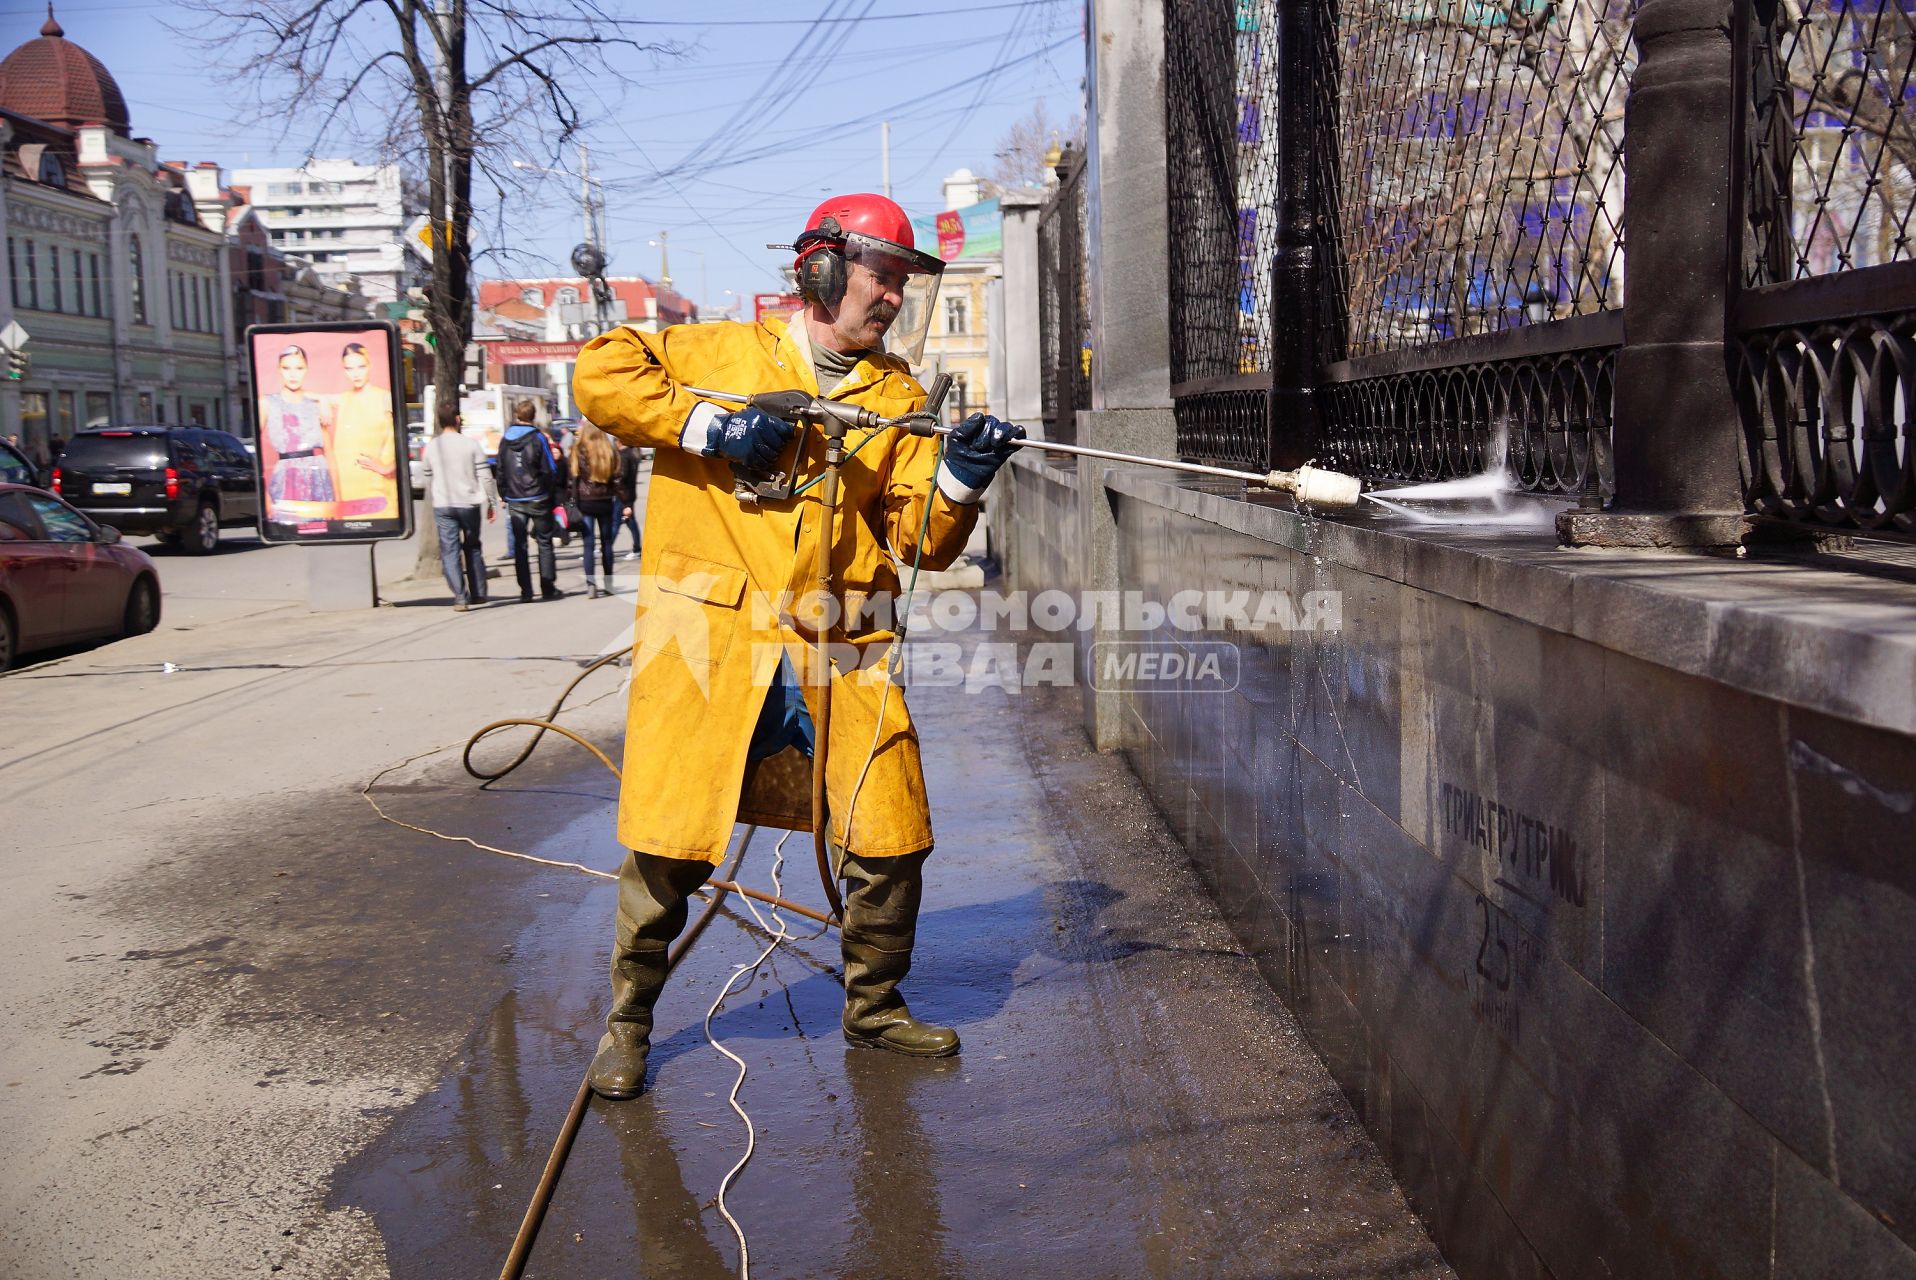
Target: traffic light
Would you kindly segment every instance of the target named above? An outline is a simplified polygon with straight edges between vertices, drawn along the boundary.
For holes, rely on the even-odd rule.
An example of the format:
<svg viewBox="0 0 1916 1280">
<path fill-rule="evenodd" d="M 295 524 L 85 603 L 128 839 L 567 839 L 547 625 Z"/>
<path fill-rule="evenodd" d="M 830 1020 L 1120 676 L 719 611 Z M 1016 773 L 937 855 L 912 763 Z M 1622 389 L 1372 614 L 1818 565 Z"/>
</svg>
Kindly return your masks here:
<svg viewBox="0 0 1916 1280">
<path fill-rule="evenodd" d="M 7 362 L 6 375 L 9 380 L 21 380 L 31 367 L 31 356 L 23 350 L 14 349 L 7 351 L 6 356 Z"/>
</svg>

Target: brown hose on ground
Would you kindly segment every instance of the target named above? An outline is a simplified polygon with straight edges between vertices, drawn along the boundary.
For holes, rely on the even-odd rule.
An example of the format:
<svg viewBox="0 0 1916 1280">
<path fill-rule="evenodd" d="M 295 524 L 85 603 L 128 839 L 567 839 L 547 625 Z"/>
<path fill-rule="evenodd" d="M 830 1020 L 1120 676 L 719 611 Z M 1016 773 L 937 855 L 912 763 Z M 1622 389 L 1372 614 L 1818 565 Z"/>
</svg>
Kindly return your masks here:
<svg viewBox="0 0 1916 1280">
<path fill-rule="evenodd" d="M 585 740 L 553 723 L 574 689 L 596 670 L 626 655 L 628 650 L 620 649 L 601 656 L 587 666 L 568 684 L 542 719 L 517 719 L 497 721 L 480 729 L 468 740 L 462 760 L 467 772 L 487 785 L 502 778 L 522 765 L 532 754 L 546 731 L 558 731 L 591 750 L 617 776 L 619 771 L 602 752 Z M 477 743 L 495 730 L 516 724 L 532 726 L 539 729 L 508 764 L 494 772 L 483 772 L 473 766 L 472 754 Z"/>
<path fill-rule="evenodd" d="M 582 1078 L 501 1271 L 500 1280 L 520 1280 L 558 1181 L 582 1123 L 592 1095 L 588 1074 Z M 668 953 L 666 971 L 668 977 L 716 914 L 728 891 L 737 890 L 733 878 L 758 827 L 747 826 L 725 879 L 714 879 L 709 882 L 717 892 Z"/>
</svg>

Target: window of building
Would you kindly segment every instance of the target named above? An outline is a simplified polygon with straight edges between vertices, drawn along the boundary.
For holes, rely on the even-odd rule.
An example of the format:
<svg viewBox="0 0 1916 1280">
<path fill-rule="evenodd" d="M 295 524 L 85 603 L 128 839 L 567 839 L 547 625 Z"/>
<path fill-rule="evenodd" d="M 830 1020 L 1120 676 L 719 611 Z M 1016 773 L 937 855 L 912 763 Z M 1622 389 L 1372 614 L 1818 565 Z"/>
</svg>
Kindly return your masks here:
<svg viewBox="0 0 1916 1280">
<path fill-rule="evenodd" d="M 193 425 L 203 427 L 208 425 L 207 406 L 202 402 L 193 402 L 188 407 L 188 416 Z"/>
<path fill-rule="evenodd" d="M 101 279 L 101 262 L 98 254 L 88 254 L 92 312 L 96 316 L 104 316 Z"/>
<path fill-rule="evenodd" d="M 22 306 L 21 285 L 21 273 L 19 262 L 17 241 L 10 235 L 7 239 L 11 301 L 15 308 Z"/>
<path fill-rule="evenodd" d="M 106 427 L 112 425 L 112 396 L 109 392 L 90 391 L 85 393 L 86 428 Z"/>
<path fill-rule="evenodd" d="M 49 283 L 49 309 L 56 312 L 63 310 L 63 296 L 60 252 L 57 245 L 48 245 Z"/>
<path fill-rule="evenodd" d="M 196 277 L 192 277 L 193 329 L 204 332 L 207 328 L 204 311 L 203 279 Z"/>
<path fill-rule="evenodd" d="M 574 287 L 567 286 L 559 288 L 556 292 L 554 301 L 556 305 L 576 305 L 580 300 L 579 290 Z"/>
<path fill-rule="evenodd" d="M 70 440 L 76 431 L 76 394 L 71 391 L 62 391 L 57 394 L 57 411 L 56 430 L 61 441 Z"/>
<path fill-rule="evenodd" d="M 543 306 L 545 301 L 543 291 L 535 287 L 529 287 L 521 290 L 520 298 L 523 302 L 537 306 Z"/>
<path fill-rule="evenodd" d="M 128 238 L 129 299 L 132 322 L 144 325 L 149 323 L 145 301 L 143 253 L 140 239 L 136 234 Z"/>
<path fill-rule="evenodd" d="M 945 298 L 945 330 L 947 334 L 964 334 L 969 332 L 968 321 L 968 301 L 961 297 Z"/>
<path fill-rule="evenodd" d="M 37 266 L 37 247 L 32 239 L 23 240 L 23 249 L 26 268 L 26 293 L 25 306 L 30 309 L 40 309 Z"/>
<path fill-rule="evenodd" d="M 20 426 L 22 441 L 26 446 L 29 456 L 45 456 L 48 442 L 48 430 L 49 398 L 46 392 L 28 391 L 20 394 Z"/>
<path fill-rule="evenodd" d="M 150 391 L 140 391 L 137 396 L 137 402 L 138 422 L 142 424 L 154 422 L 154 397 Z"/>
<path fill-rule="evenodd" d="M 70 253 L 72 288 L 72 311 L 76 314 L 86 315 L 84 289 L 84 279 L 82 269 L 82 255 L 80 250 L 74 248 Z"/>
</svg>

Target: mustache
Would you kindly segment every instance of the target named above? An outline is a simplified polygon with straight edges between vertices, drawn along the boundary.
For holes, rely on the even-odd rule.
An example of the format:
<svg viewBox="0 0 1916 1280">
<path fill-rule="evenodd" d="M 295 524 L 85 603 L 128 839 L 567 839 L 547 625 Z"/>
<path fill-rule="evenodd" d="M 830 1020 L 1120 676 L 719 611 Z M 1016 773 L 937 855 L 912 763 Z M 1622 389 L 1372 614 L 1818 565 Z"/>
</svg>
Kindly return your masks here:
<svg viewBox="0 0 1916 1280">
<path fill-rule="evenodd" d="M 868 313 L 868 318 L 884 325 L 889 326 L 899 313 L 900 308 L 888 304 L 880 303 L 874 305 Z"/>
</svg>

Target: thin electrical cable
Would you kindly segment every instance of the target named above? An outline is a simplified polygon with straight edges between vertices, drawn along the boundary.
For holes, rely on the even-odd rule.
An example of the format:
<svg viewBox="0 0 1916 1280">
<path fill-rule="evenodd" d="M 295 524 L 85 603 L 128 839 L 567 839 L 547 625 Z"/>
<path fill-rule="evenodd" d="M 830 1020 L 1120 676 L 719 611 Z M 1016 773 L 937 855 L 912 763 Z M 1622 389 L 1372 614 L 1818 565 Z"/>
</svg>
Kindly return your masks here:
<svg viewBox="0 0 1916 1280">
<path fill-rule="evenodd" d="M 719 159 L 700 168 L 699 172 L 714 172 L 777 154 L 784 154 L 813 142 L 841 134 L 852 126 L 892 118 L 911 104 L 895 103 L 851 118 L 809 128 L 796 134 L 777 138 L 760 133 L 761 145 Z M 1043 57 L 1074 42 L 1076 37 L 1066 37 L 977 75 L 965 78 L 940 88 L 919 93 L 910 102 L 917 103 L 967 87 L 988 74 L 997 75 L 1003 71 Z M 682 160 L 671 167 L 645 176 L 648 181 L 684 176 L 691 165 Z"/>
<path fill-rule="evenodd" d="M 734 1232 L 740 1248 L 739 1280 L 750 1280 L 749 1248 L 743 1227 L 730 1211 L 726 1201 L 726 1192 L 755 1153 L 756 1129 L 750 1116 L 737 1098 L 749 1071 L 746 1062 L 723 1045 L 711 1030 L 712 1021 L 726 1000 L 734 991 L 741 977 L 755 974 L 781 943 L 792 940 L 783 920 L 774 909 L 772 913 L 775 926 L 768 926 L 750 899 L 746 899 L 747 909 L 765 932 L 772 936 L 765 947 L 749 964 L 735 966 L 732 977 L 724 984 L 705 1016 L 704 1030 L 711 1047 L 738 1066 L 738 1074 L 728 1095 L 728 1103 L 745 1125 L 747 1136 L 746 1150 L 721 1180 L 716 1199 L 717 1210 Z M 783 846 L 792 833 L 788 830 L 774 847 L 771 879 L 775 897 L 782 889 Z"/>
<path fill-rule="evenodd" d="M 926 162 L 903 180 L 903 186 L 915 183 L 951 145 L 976 114 L 993 83 L 1006 67 L 1009 55 L 1033 14 L 1031 10 L 1022 10 L 1016 16 L 1004 35 L 992 64 L 978 82 L 970 103 Z"/>
<path fill-rule="evenodd" d="M 590 19 L 599 24 L 616 26 L 763 27 L 768 26 L 831 23 L 840 24 L 913 19 L 937 16 L 975 15 L 979 13 L 1012 9 L 1023 9 L 1061 3 L 1061 0 L 1014 0 L 1008 3 L 985 4 L 960 8 L 922 10 L 898 13 L 883 13 L 864 18 L 773 18 L 761 20 L 691 20 L 602 18 Z M 522 15 L 528 21 L 589 20 L 574 16 L 551 14 L 547 15 Z M 165 7 L 156 5 L 119 7 Z"/>
<path fill-rule="evenodd" d="M 813 39 L 827 29 L 825 23 L 837 20 L 841 0 L 830 0 L 823 12 L 812 19 L 778 64 L 761 80 L 758 92 L 744 95 L 731 114 L 688 152 L 680 163 L 688 164 L 702 157 L 716 147 L 730 144 L 752 121 L 776 117 L 803 86 L 805 65 L 809 63 Z"/>
<path fill-rule="evenodd" d="M 868 444 L 882 434 L 887 428 L 878 428 L 872 430 L 869 434 L 847 453 L 845 460 L 846 463 Z M 826 473 L 822 472 L 803 485 L 793 490 L 792 497 L 796 499 L 823 481 Z"/>
<path fill-rule="evenodd" d="M 933 466 L 933 481 L 927 495 L 915 544 L 911 573 L 898 617 L 898 625 L 884 664 L 886 674 L 871 746 L 849 798 L 844 828 L 847 846 L 852 832 L 852 823 L 861 791 L 875 758 L 882 731 L 890 693 L 900 673 L 893 669 L 894 658 L 902 658 L 903 636 L 908 625 L 911 603 L 917 588 L 933 495 L 936 491 L 936 470 L 942 459 L 946 437 L 939 435 Z"/>
<path fill-rule="evenodd" d="M 553 1194 L 577 1136 L 593 1094 L 589 1067 L 581 1081 L 546 1162 L 503 1266 L 499 1280 L 519 1280 L 533 1248 Z M 667 953 L 665 972 L 669 976 L 720 910 L 725 894 L 722 890 L 714 893 L 704 909 Z M 748 846 L 758 829 L 756 825 L 747 826 L 727 872 L 736 877 Z"/>
</svg>

